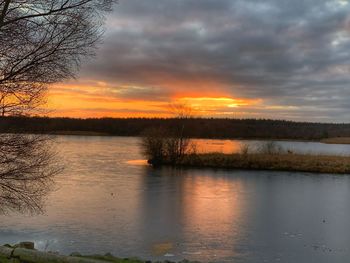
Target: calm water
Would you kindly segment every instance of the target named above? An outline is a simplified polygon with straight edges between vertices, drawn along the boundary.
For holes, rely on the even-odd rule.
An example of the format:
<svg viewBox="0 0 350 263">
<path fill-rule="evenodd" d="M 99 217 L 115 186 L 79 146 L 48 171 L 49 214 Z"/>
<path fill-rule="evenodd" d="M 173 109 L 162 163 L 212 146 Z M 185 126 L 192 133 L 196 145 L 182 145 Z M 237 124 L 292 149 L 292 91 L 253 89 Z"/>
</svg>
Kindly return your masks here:
<svg viewBox="0 0 350 263">
<path fill-rule="evenodd" d="M 67 254 L 76 251 L 87 254 L 111 252 L 120 256 L 138 256 L 144 258 L 178 260 L 185 258 L 197 260 L 220 262 L 342 262 L 347 262 L 350 257 L 350 176 L 316 175 L 293 173 L 250 171 L 178 170 L 168 169 L 154 170 L 142 164 L 139 150 L 137 138 L 61 136 L 56 139 L 62 160 L 66 166 L 66 170 L 56 178 L 56 190 L 47 197 L 45 214 L 38 216 L 26 216 L 15 214 L 0 217 L 0 243 L 14 243 L 25 240 L 34 240 L 38 248 L 43 250 L 58 251 Z M 350 146 L 297 143 L 283 143 L 304 152 L 325 151 L 345 154 L 350 152 Z M 218 147 L 230 151 L 235 147 L 233 142 L 206 141 L 208 149 L 219 151 Z"/>
</svg>

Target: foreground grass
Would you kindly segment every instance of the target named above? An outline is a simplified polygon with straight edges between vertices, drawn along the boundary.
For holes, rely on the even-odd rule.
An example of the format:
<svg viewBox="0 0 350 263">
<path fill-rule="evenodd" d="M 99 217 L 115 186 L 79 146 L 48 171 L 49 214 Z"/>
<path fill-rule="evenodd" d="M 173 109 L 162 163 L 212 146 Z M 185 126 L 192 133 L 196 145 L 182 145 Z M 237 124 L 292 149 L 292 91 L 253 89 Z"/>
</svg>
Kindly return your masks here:
<svg viewBox="0 0 350 263">
<path fill-rule="evenodd" d="M 350 157 L 342 156 L 329 156 L 317 155 L 295 154 L 282 153 L 274 154 L 264 154 L 260 153 L 254 154 L 234 154 L 212 153 L 210 154 L 198 154 L 186 155 L 182 160 L 177 162 L 174 166 L 191 167 L 225 168 L 237 169 L 260 170 L 292 171 L 321 173 L 344 174 L 350 174 Z M 169 164 L 171 163 L 164 162 L 164 164 Z"/>
<path fill-rule="evenodd" d="M 13 261 L 7 258 L 0 255 L 0 262 L 3 263 L 13 263 Z"/>
</svg>

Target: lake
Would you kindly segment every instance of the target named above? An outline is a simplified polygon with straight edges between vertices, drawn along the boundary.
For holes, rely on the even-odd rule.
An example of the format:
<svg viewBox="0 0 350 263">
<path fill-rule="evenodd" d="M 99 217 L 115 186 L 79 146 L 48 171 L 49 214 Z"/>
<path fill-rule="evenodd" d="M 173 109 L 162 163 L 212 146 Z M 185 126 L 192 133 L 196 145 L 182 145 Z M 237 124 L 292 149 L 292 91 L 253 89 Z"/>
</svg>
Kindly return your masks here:
<svg viewBox="0 0 350 263">
<path fill-rule="evenodd" d="M 139 150 L 139 138 L 66 136 L 59 136 L 55 139 L 60 160 L 65 164 L 65 170 L 55 178 L 55 189 L 46 199 L 45 213 L 38 215 L 24 215 L 13 213 L 0 217 L 0 244 L 15 243 L 22 241 L 34 241 L 38 249 L 69 254 L 76 251 L 85 254 L 110 252 L 121 257 L 139 257 L 144 259 L 179 260 L 184 258 L 206 262 L 327 262 L 347 262 L 350 257 L 350 211 L 349 207 L 350 193 L 350 176 L 307 174 L 303 173 L 227 170 L 193 169 L 180 170 L 168 168 L 154 169 L 146 165 Z M 350 154 L 350 145 L 329 145 L 317 143 L 289 142 L 279 142 L 284 147 L 295 151 L 328 154 Z M 240 141 L 199 140 L 200 150 L 233 152 L 239 149 Z"/>
</svg>

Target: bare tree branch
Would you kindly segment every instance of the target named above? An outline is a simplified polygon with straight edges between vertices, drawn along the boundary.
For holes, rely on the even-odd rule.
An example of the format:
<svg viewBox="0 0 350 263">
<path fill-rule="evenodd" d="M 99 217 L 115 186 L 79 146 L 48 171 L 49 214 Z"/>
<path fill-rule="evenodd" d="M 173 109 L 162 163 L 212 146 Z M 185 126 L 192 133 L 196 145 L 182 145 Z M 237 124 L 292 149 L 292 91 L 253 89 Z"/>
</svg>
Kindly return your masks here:
<svg viewBox="0 0 350 263">
<path fill-rule="evenodd" d="M 0 213 L 4 213 L 10 210 L 25 212 L 42 212 L 43 198 L 50 190 L 52 186 L 52 177 L 61 170 L 61 166 L 56 163 L 54 151 L 51 148 L 50 140 L 46 137 L 36 135 L 14 134 L 3 134 L 0 138 Z"/>
<path fill-rule="evenodd" d="M 0 0 L 0 117 L 19 115 L 30 115 L 37 111 L 45 101 L 45 93 L 49 84 L 73 77 L 80 65 L 83 58 L 93 55 L 97 44 L 102 34 L 101 26 L 104 21 L 104 14 L 111 9 L 113 0 Z M 8 210 L 29 211 L 41 210 L 42 196 L 50 189 L 52 178 L 59 170 L 52 151 L 50 141 L 45 137 L 34 135 L 16 134 L 9 133 L 0 135 L 0 213 Z"/>
<path fill-rule="evenodd" d="M 33 104 L 39 105 L 40 94 L 44 94 L 49 84 L 73 77 L 80 65 L 83 58 L 94 54 L 95 48 L 102 34 L 101 26 L 103 22 L 105 12 L 110 10 L 113 0 L 8 0 L 0 1 L 0 97 L 6 98 L 4 107 L 4 100 L 0 101 L 0 112 L 3 116 L 10 115 L 14 112 L 18 114 L 34 110 Z M 28 98 L 33 95 L 33 99 Z"/>
</svg>

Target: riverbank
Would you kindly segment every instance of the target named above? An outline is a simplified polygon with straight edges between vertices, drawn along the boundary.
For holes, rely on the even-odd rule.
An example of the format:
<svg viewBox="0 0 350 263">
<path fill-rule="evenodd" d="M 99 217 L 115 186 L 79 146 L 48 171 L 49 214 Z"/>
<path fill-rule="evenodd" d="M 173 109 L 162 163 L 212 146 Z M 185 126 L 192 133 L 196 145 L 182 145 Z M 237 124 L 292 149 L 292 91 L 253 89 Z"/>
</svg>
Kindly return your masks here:
<svg viewBox="0 0 350 263">
<path fill-rule="evenodd" d="M 267 154 L 263 153 L 245 154 L 234 154 L 212 153 L 206 154 L 190 154 L 185 156 L 174 164 L 166 161 L 162 161 L 162 165 L 169 165 L 181 167 L 192 167 L 197 168 L 201 167 L 210 168 L 236 169 L 253 170 L 287 171 L 300 172 L 322 173 L 339 174 L 350 174 L 350 157 L 346 156 L 331 156 L 317 155 L 299 154 L 287 153 Z"/>
</svg>

